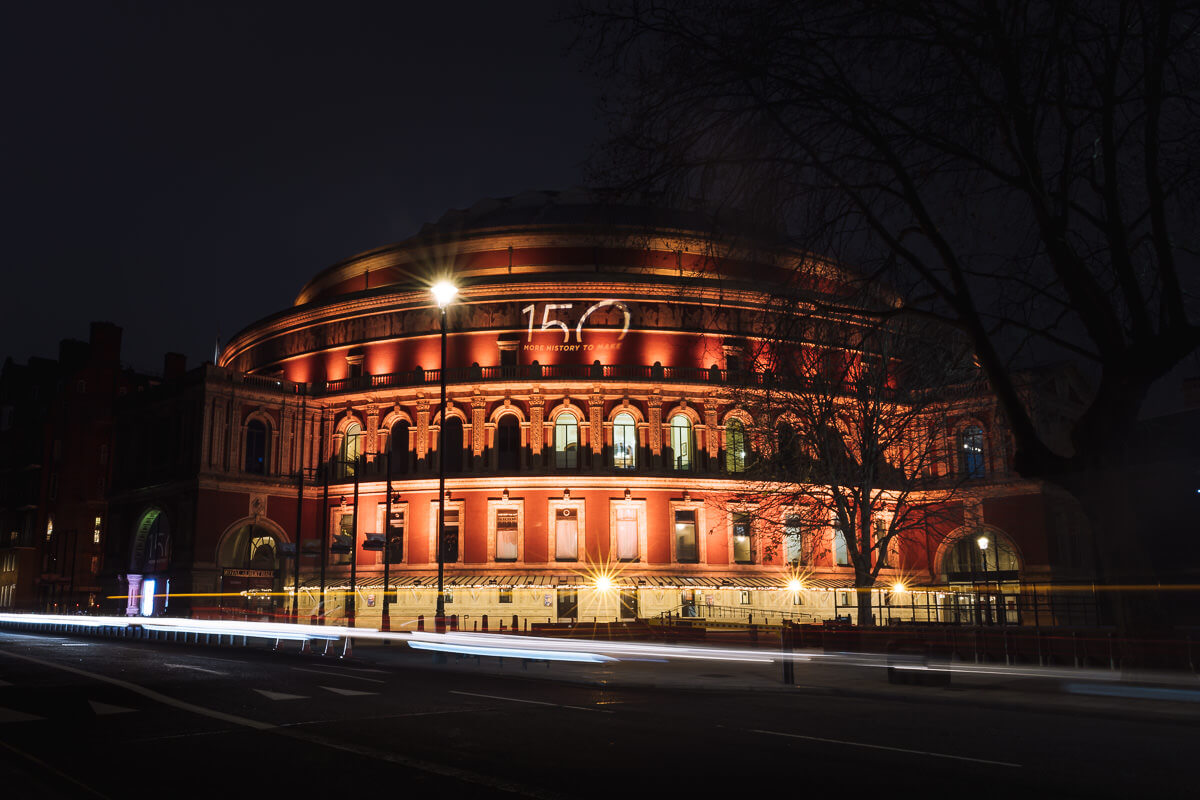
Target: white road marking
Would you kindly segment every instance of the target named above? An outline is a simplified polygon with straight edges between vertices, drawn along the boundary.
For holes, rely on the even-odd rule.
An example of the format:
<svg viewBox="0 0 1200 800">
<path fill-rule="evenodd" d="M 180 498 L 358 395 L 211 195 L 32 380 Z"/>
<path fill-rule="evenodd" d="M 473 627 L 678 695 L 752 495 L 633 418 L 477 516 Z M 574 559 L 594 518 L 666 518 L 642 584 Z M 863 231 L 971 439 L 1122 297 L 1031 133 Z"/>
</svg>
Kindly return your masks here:
<svg viewBox="0 0 1200 800">
<path fill-rule="evenodd" d="M 126 713 L 137 711 L 137 709 L 130 708 L 88 700 L 89 704 L 96 715 L 108 715 Z"/>
<path fill-rule="evenodd" d="M 307 699 L 308 696 L 304 696 L 285 693 L 261 689 L 254 689 L 254 691 L 272 700 L 279 701 L 284 700 L 303 699 Z"/>
<path fill-rule="evenodd" d="M 585 711 L 611 714 L 616 712 L 608 710 L 561 704 L 549 702 L 507 697 L 451 690 L 450 693 L 459 695 L 531 704 Z"/>
<path fill-rule="evenodd" d="M 168 663 L 164 663 L 162 666 L 185 669 L 221 676 L 228 676 L 229 673 L 186 664 Z"/>
<path fill-rule="evenodd" d="M 276 727 L 271 724 L 207 708 L 179 700 L 130 682 L 29 656 L 15 653 L 5 650 L 0 650 L 1 655 L 26 661 L 78 675 L 120 687 L 163 704 L 196 714 L 209 717 L 245 727 L 260 730 L 268 730 Z"/>
<path fill-rule="evenodd" d="M 18 722 L 22 722 L 40 720 L 45 718 L 39 716 L 0 707 L 0 723 Z"/>
<path fill-rule="evenodd" d="M 385 684 L 384 680 L 377 679 L 345 674 L 337 671 L 299 667 L 292 667 L 293 670 L 319 674 L 327 676 L 331 676 L 375 683 L 380 684 Z"/>
<path fill-rule="evenodd" d="M 318 687 L 343 696 L 355 696 L 376 695 L 376 692 L 369 692 L 325 686 Z"/>
<path fill-rule="evenodd" d="M 59 646 L 68 647 L 87 647 L 92 645 L 90 643 L 64 642 Z"/>
<path fill-rule="evenodd" d="M 935 757 L 1015 768 L 1020 768 L 1024 765 L 1019 764 L 941 753 L 848 741 L 765 730 L 751 729 L 751 732 L 784 737 L 834 744 Z"/>
</svg>

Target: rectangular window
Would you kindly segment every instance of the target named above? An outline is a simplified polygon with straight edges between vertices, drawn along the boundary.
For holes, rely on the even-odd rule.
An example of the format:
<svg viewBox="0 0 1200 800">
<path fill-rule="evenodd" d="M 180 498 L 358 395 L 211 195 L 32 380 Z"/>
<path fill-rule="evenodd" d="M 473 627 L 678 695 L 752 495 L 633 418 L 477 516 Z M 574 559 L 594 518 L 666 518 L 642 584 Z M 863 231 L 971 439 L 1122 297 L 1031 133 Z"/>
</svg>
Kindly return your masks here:
<svg viewBox="0 0 1200 800">
<path fill-rule="evenodd" d="M 392 564 L 403 563 L 404 557 L 405 509 L 405 504 L 392 503 L 390 510 L 390 517 L 385 522 L 385 517 L 388 513 L 388 506 L 386 502 L 376 504 L 375 530 L 384 535 L 387 563 Z"/>
<path fill-rule="evenodd" d="M 452 604 L 454 601 L 454 595 L 452 590 L 447 588 L 443 590 L 444 604 Z"/>
<path fill-rule="evenodd" d="M 499 509 L 496 513 L 496 561 L 515 561 L 518 557 L 518 513 L 516 509 Z"/>
<path fill-rule="evenodd" d="M 557 512 L 555 520 L 555 558 L 559 561 L 578 561 L 578 521 L 576 509 L 570 508 L 562 508 Z"/>
<path fill-rule="evenodd" d="M 506 587 L 499 590 L 499 603 L 504 604 L 511 604 L 513 601 L 513 589 L 510 587 Z"/>
<path fill-rule="evenodd" d="M 102 517 L 98 515 L 94 517 L 93 538 L 93 544 L 99 544 L 101 540 L 102 524 Z"/>
<path fill-rule="evenodd" d="M 459 536 L 460 532 L 459 513 L 458 509 L 447 508 L 445 512 L 443 552 L 443 562 L 448 563 L 457 563 L 459 556 Z"/>
<path fill-rule="evenodd" d="M 784 526 L 784 533 L 786 556 L 787 563 L 793 565 L 805 565 L 807 561 L 804 551 L 803 520 L 800 515 L 790 514 L 785 517 Z"/>
<path fill-rule="evenodd" d="M 351 511 L 340 511 L 335 508 L 329 547 L 330 564 L 350 564 L 350 554 L 354 546 L 353 527 L 354 517 Z"/>
<path fill-rule="evenodd" d="M 882 518 L 876 518 L 873 525 L 876 552 L 882 568 L 889 568 L 894 565 L 891 550 L 892 541 L 888 541 L 885 547 L 880 544 L 887 535 L 888 531 L 887 521 Z"/>
<path fill-rule="evenodd" d="M 834 528 L 833 534 L 833 538 L 835 565 L 841 567 L 850 566 L 851 563 L 846 538 L 844 532 L 839 528 Z"/>
<path fill-rule="evenodd" d="M 698 552 L 696 534 L 696 510 L 676 510 L 674 520 L 676 547 L 676 561 L 682 563 L 698 563 Z"/>
<path fill-rule="evenodd" d="M 639 557 L 638 510 L 632 507 L 618 507 L 616 511 L 616 523 L 617 557 L 620 561 L 636 561 Z"/>
<path fill-rule="evenodd" d="M 733 553 L 733 561 L 738 564 L 752 564 L 751 527 L 751 518 L 749 513 L 743 512 L 735 512 L 732 517 Z"/>
<path fill-rule="evenodd" d="M 739 597 L 740 603 L 744 605 L 751 604 L 751 592 L 748 590 L 742 590 Z"/>
</svg>

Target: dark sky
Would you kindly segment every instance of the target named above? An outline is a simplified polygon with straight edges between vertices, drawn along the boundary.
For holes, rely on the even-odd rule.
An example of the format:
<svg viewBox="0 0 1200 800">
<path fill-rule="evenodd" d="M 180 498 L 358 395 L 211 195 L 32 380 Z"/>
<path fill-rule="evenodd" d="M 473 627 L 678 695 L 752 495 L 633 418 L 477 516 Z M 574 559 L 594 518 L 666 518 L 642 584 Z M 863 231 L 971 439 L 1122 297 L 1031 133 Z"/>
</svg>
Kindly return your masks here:
<svg viewBox="0 0 1200 800">
<path fill-rule="evenodd" d="M 602 129 L 594 113 L 597 87 L 568 52 L 574 31 L 553 18 L 567 6 L 557 2 L 195 4 L 179 2 L 88 2 L 7 3 L 0 19 L 4 75 L 3 176 L 5 256 L 0 312 L 0 357 L 55 356 L 59 338 L 86 338 L 89 320 L 109 320 L 125 328 L 124 359 L 140 369 L 158 371 L 164 351 L 183 351 L 192 365 L 211 357 L 215 336 L 227 339 L 246 324 L 289 305 L 306 278 L 351 254 L 405 238 L 446 210 L 529 189 L 560 189 L 583 183 L 582 163 Z"/>
</svg>

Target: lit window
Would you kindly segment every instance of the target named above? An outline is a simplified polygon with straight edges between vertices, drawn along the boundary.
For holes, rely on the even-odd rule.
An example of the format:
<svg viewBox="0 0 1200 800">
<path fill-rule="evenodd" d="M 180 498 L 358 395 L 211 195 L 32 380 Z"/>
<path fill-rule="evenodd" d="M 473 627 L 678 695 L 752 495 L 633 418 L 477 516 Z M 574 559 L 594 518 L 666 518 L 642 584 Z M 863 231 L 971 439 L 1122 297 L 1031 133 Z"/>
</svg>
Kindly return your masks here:
<svg viewBox="0 0 1200 800">
<path fill-rule="evenodd" d="M 971 426 L 961 430 L 959 437 L 959 458 L 961 471 L 964 476 L 972 479 L 985 477 L 984 448 L 984 433 L 981 427 Z"/>
<path fill-rule="evenodd" d="M 576 509 L 572 508 L 560 508 L 557 513 L 555 519 L 555 558 L 559 561 L 578 561 L 578 519 Z"/>
<path fill-rule="evenodd" d="M 682 563 L 698 563 L 698 554 L 696 534 L 696 513 L 694 509 L 682 509 L 675 511 L 674 520 L 676 547 L 676 561 Z"/>
<path fill-rule="evenodd" d="M 616 540 L 617 558 L 621 561 L 636 561 L 639 557 L 638 512 L 637 508 L 625 506 L 616 508 Z"/>
<path fill-rule="evenodd" d="M 841 567 L 850 566 L 850 559 L 848 547 L 845 534 L 840 527 L 835 527 L 833 533 L 833 538 L 835 565 Z"/>
<path fill-rule="evenodd" d="M 499 509 L 496 513 L 496 561 L 515 561 L 518 557 L 518 513 L 516 509 Z"/>
<path fill-rule="evenodd" d="M 693 449 L 691 420 L 684 414 L 675 414 L 670 421 L 673 468 L 677 470 L 690 470 L 692 466 L 692 453 Z"/>
<path fill-rule="evenodd" d="M 54 524 L 53 517 L 49 517 L 47 521 L 45 536 L 46 541 L 50 541 L 53 535 L 54 528 Z"/>
<path fill-rule="evenodd" d="M 787 564 L 798 565 L 805 564 L 804 550 L 803 521 L 801 516 L 794 514 L 790 514 L 785 517 L 784 524 L 784 533 L 786 558 Z"/>
<path fill-rule="evenodd" d="M 625 411 L 615 417 L 613 421 L 613 467 L 620 469 L 634 469 L 636 465 L 636 454 L 637 448 L 636 425 L 634 417 Z"/>
<path fill-rule="evenodd" d="M 362 441 L 363 433 L 360 423 L 352 422 L 345 428 L 340 455 L 341 476 L 346 478 L 353 477 L 355 473 L 356 465 L 362 451 Z"/>
<path fill-rule="evenodd" d="M 513 589 L 510 587 L 504 587 L 499 590 L 499 603 L 504 604 L 511 604 L 513 601 Z"/>
<path fill-rule="evenodd" d="M 731 419 L 726 422 L 725 439 L 725 461 L 726 471 L 732 473 L 739 473 L 745 471 L 747 459 L 745 430 L 742 422 L 736 419 Z"/>
<path fill-rule="evenodd" d="M 743 512 L 734 512 L 732 519 L 733 551 L 733 561 L 738 564 L 752 564 L 751 527 L 751 518 L 749 513 Z"/>
<path fill-rule="evenodd" d="M 574 468 L 578 466 L 578 424 L 574 417 L 569 414 L 560 414 L 555 424 L 554 435 L 555 463 L 557 468 Z"/>
<path fill-rule="evenodd" d="M 102 517 L 98 515 L 94 517 L 93 538 L 93 543 L 99 544 L 101 539 L 102 525 Z"/>
</svg>

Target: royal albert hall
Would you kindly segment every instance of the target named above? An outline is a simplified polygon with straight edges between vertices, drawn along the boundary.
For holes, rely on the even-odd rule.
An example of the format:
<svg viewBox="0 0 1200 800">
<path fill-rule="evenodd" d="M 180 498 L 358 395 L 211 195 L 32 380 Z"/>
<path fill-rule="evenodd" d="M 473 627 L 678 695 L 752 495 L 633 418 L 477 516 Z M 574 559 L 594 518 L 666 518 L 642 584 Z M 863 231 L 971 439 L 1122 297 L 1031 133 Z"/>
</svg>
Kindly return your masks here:
<svg viewBox="0 0 1200 800">
<path fill-rule="evenodd" d="M 602 205 L 585 196 L 536 192 L 448 213 L 407 241 L 355 255 L 322 271 L 303 286 L 293 306 L 250 325 L 225 345 L 216 364 L 193 370 L 183 438 L 194 442 L 193 473 L 179 488 L 117 492 L 113 514 L 131 534 L 119 557 L 129 613 L 171 613 L 201 609 L 286 614 L 294 602 L 304 622 L 322 612 L 332 624 L 382 625 L 385 601 L 393 630 L 434 616 L 438 582 L 439 485 L 445 484 L 443 579 L 446 614 L 465 630 L 575 621 L 647 619 L 662 615 L 815 620 L 856 615 L 852 572 L 831 546 L 807 561 L 802 573 L 787 560 L 772 521 L 747 508 L 745 468 L 756 424 L 739 401 L 738 378 L 754 371 L 755 320 L 770 312 L 770 284 L 793 274 L 798 253 L 750 256 L 748 250 L 717 253 L 704 225 L 686 216 Z M 964 417 L 980 476 L 958 515 L 919 547 L 903 546 L 879 583 L 934 587 L 952 582 L 959 537 L 987 529 L 998 544 L 997 585 L 1051 577 L 1056 567 L 1045 529 L 1050 511 L 1043 489 L 1012 476 L 994 404 L 983 398 Z M 937 618 L 947 601 L 899 601 L 920 619 Z M 452 281 L 458 292 L 441 310 L 430 289 L 438 281 Z M 841 275 L 828 265 L 812 292 L 836 291 Z M 880 590 L 880 611 L 895 600 Z"/>
</svg>

